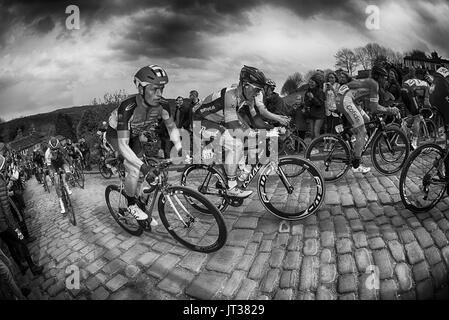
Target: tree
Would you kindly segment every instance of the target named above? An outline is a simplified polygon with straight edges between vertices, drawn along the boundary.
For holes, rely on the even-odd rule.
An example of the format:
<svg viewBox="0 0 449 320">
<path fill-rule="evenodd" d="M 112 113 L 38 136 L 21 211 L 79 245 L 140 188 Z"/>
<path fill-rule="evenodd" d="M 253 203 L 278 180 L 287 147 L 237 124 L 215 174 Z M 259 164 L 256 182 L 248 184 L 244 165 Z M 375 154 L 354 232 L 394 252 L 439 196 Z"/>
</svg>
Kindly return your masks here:
<svg viewBox="0 0 449 320">
<path fill-rule="evenodd" d="M 371 69 L 371 62 L 370 57 L 366 48 L 367 47 L 357 47 L 359 48 L 354 49 L 354 53 L 359 64 L 360 65 L 362 66 L 364 70 L 368 70 Z"/>
<path fill-rule="evenodd" d="M 339 67 L 345 70 L 351 75 L 352 75 L 354 70 L 358 65 L 359 64 L 354 53 L 351 49 L 345 48 L 343 48 L 338 51 L 334 57 L 335 57 L 337 61 L 336 63 L 336 67 Z"/>
<path fill-rule="evenodd" d="M 79 123 L 78 122 L 77 130 L 77 134 L 79 137 L 83 137 L 87 134 L 89 133 L 96 132 L 98 128 L 98 127 L 102 120 L 99 113 L 95 111 L 95 109 L 91 108 L 84 111 L 84 112 Z"/>
<path fill-rule="evenodd" d="M 303 77 L 299 72 L 295 72 L 295 73 L 289 76 L 283 85 L 281 91 L 281 95 L 288 95 L 292 94 L 296 92 L 303 81 Z"/>
<path fill-rule="evenodd" d="M 415 50 L 417 49 L 413 50 L 408 54 L 412 59 L 426 59 L 428 58 L 425 52 L 420 50 Z"/>
<path fill-rule="evenodd" d="M 73 129 L 73 124 L 71 119 L 69 115 L 62 113 L 58 113 L 56 117 L 55 130 L 55 134 L 64 136 L 66 138 L 73 139 L 77 138 L 76 137 L 75 133 Z"/>
</svg>

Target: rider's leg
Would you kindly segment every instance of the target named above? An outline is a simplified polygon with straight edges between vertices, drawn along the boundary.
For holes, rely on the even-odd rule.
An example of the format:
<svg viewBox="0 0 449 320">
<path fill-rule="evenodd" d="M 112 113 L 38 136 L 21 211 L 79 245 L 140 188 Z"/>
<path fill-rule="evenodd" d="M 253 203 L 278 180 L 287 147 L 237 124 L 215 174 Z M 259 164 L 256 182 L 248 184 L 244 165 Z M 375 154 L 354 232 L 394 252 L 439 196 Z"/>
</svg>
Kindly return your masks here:
<svg viewBox="0 0 449 320">
<path fill-rule="evenodd" d="M 134 217 L 138 220 L 144 220 L 148 219 L 148 215 L 138 206 L 138 197 L 137 193 L 138 189 L 138 182 L 140 174 L 140 167 L 124 159 L 124 164 L 126 173 L 124 185 L 124 189 L 128 199 L 128 206 L 129 210 Z M 156 222 L 153 218 L 152 221 Z"/>
<path fill-rule="evenodd" d="M 223 145 L 225 150 L 225 162 L 224 167 L 228 180 L 228 187 L 229 187 L 227 191 L 228 195 L 236 197 L 245 198 L 251 195 L 253 191 L 244 191 L 238 188 L 237 183 L 237 172 L 238 166 L 240 161 L 244 155 L 244 147 L 243 143 L 239 138 L 235 138 L 226 130 L 222 135 L 221 140 L 221 145 Z"/>
</svg>

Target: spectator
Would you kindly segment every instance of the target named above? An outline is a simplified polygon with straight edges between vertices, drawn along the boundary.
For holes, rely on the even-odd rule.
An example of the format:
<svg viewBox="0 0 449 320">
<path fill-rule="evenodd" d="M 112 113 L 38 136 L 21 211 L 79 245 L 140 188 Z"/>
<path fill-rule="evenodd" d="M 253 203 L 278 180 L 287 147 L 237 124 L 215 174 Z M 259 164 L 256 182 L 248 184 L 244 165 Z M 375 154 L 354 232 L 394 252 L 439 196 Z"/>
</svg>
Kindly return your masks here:
<svg viewBox="0 0 449 320">
<path fill-rule="evenodd" d="M 325 100 L 326 127 L 327 133 L 335 133 L 335 126 L 339 125 L 340 119 L 339 115 L 337 112 L 336 99 L 338 91 L 340 85 L 337 81 L 337 76 L 335 72 L 330 72 L 326 78 L 326 82 L 324 85 L 324 90 L 326 99 Z M 330 146 L 327 142 L 324 147 L 324 151 L 330 151 Z"/>
<path fill-rule="evenodd" d="M 395 100 L 399 100 L 401 95 L 401 85 L 399 80 L 399 76 L 397 73 L 394 69 L 390 69 L 389 72 L 387 86 L 387 91 L 392 94 L 395 99 Z"/>
<path fill-rule="evenodd" d="M 0 290 L 10 295 L 4 298 L 9 299 L 7 298 L 11 297 L 18 300 L 26 300 L 25 296 L 30 292 L 24 293 L 29 290 L 25 288 L 21 289 L 20 290 L 13 275 L 13 268 L 12 264 L 10 260 L 3 252 L 0 247 Z"/>
<path fill-rule="evenodd" d="M 37 266 L 33 261 L 29 251 L 25 244 L 23 234 L 15 227 L 15 223 L 11 213 L 8 201 L 7 185 L 4 177 L 2 171 L 4 168 L 5 159 L 0 154 L 0 239 L 6 243 L 13 258 L 22 273 L 25 274 L 27 267 L 22 264 L 22 258 L 26 260 L 31 271 L 35 275 L 41 274 L 43 270 L 43 266 Z"/>
<path fill-rule="evenodd" d="M 304 101 L 306 109 L 309 113 L 309 117 L 311 126 L 312 139 L 316 138 L 320 135 L 320 131 L 325 119 L 325 95 L 323 89 L 322 91 L 323 85 L 322 77 L 318 74 L 314 74 L 309 81 L 309 88 L 305 95 Z"/>
<path fill-rule="evenodd" d="M 352 81 L 352 79 L 347 72 L 342 71 L 341 73 L 340 71 L 339 84 L 342 85 L 343 85 L 348 83 Z"/>
<path fill-rule="evenodd" d="M 159 120 L 158 130 L 158 134 L 161 140 L 160 148 L 159 153 L 159 157 L 167 159 L 170 157 L 170 152 L 172 147 L 172 143 L 167 129 L 163 120 L 161 120 L 163 119 Z M 163 108 L 168 112 L 171 117 L 172 115 L 171 108 L 166 104 L 163 104 Z"/>
</svg>

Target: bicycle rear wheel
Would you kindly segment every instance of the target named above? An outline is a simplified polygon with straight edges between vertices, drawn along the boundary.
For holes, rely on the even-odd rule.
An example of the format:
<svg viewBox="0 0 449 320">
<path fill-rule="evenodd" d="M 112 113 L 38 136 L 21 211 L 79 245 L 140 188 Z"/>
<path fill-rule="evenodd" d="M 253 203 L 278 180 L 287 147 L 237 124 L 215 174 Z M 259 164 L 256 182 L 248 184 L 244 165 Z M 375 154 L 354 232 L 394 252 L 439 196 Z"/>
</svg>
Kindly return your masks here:
<svg viewBox="0 0 449 320">
<path fill-rule="evenodd" d="M 99 171 L 102 176 L 106 179 L 110 179 L 112 175 L 112 173 L 111 169 L 108 168 L 103 160 L 100 160 L 99 163 Z"/>
<path fill-rule="evenodd" d="M 143 233 L 143 229 L 135 218 L 129 213 L 128 209 L 128 202 L 127 197 L 124 190 L 120 190 L 120 187 L 115 185 L 109 185 L 105 191 L 105 195 L 106 203 L 111 214 L 116 222 L 126 231 L 132 235 L 139 236 Z"/>
<path fill-rule="evenodd" d="M 62 193 L 62 197 L 65 208 L 69 218 L 69 220 L 72 224 L 72 225 L 76 226 L 77 222 L 76 221 L 74 210 L 72 205 L 70 197 L 64 185 L 61 188 Z"/>
<path fill-rule="evenodd" d="M 401 128 L 395 125 L 388 126 L 375 137 L 371 151 L 371 159 L 376 170 L 385 175 L 390 175 L 399 172 L 403 167 L 405 162 L 406 162 L 410 152 L 410 144 L 405 134 Z"/>
<path fill-rule="evenodd" d="M 265 167 L 260 176 L 258 184 L 258 191 L 259 197 L 266 209 L 276 216 L 286 220 L 298 220 L 306 218 L 314 213 L 319 209 L 323 202 L 325 193 L 324 180 L 318 169 L 309 161 L 304 159 L 293 157 L 280 158 L 278 163 L 272 163 Z"/>
<path fill-rule="evenodd" d="M 435 124 L 429 119 L 423 119 L 420 123 L 419 131 L 418 136 L 418 146 L 421 145 L 429 143 L 434 143 L 436 142 L 438 133 Z"/>
<path fill-rule="evenodd" d="M 304 155 L 307 148 L 307 146 L 303 139 L 299 137 L 294 135 L 290 135 L 288 138 L 283 141 L 282 145 L 279 149 L 279 154 L 280 156 L 285 155 Z"/>
<path fill-rule="evenodd" d="M 429 144 L 418 147 L 411 155 L 409 159 L 406 163 L 401 173 L 399 188 L 401 199 L 406 208 L 414 212 L 423 212 L 432 209 L 443 197 L 447 187 L 446 174 L 446 169 L 443 163 L 440 167 L 441 160 L 444 156 L 444 150 L 439 146 L 435 144 Z"/>
<path fill-rule="evenodd" d="M 188 248 L 194 251 L 209 253 L 217 251 L 225 244 L 227 237 L 226 225 L 220 212 L 207 198 L 195 190 L 181 186 L 173 186 L 167 188 L 164 193 L 159 196 L 158 203 L 159 216 L 163 224 L 169 233 L 179 242 Z M 187 198 L 194 199 L 195 203 L 200 203 L 202 208 L 207 208 L 208 213 L 204 213 L 191 205 Z"/>
<path fill-rule="evenodd" d="M 337 181 L 343 177 L 349 169 L 351 156 L 350 151 L 345 141 L 338 136 L 331 134 L 325 134 L 313 140 L 310 144 L 306 151 L 305 157 L 312 161 L 322 175 L 325 181 Z"/>
<path fill-rule="evenodd" d="M 228 203 L 224 197 L 224 193 L 226 188 L 225 178 L 218 169 L 212 166 L 197 164 L 199 165 L 190 165 L 184 170 L 181 176 L 181 185 L 189 187 L 197 191 L 206 196 L 209 201 L 223 213 L 228 208 Z M 194 208 L 204 213 L 208 213 L 208 209 L 199 203 L 194 201 L 196 199 L 188 198 L 187 199 Z"/>
<path fill-rule="evenodd" d="M 78 166 L 75 166 L 75 180 L 79 187 L 83 189 L 84 189 L 85 181 L 84 173 L 82 168 L 80 165 L 76 165 Z"/>
</svg>

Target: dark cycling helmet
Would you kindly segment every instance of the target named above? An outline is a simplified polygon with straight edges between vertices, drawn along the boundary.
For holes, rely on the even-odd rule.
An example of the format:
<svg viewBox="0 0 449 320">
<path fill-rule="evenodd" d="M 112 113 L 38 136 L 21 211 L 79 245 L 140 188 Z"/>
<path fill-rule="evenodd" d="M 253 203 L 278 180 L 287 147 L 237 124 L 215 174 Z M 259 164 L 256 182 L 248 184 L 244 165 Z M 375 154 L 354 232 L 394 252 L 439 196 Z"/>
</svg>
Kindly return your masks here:
<svg viewBox="0 0 449 320">
<path fill-rule="evenodd" d="M 387 77 L 388 75 L 388 73 L 385 68 L 381 65 L 374 65 L 371 72 L 372 77 L 378 77 L 383 76 Z"/>
<path fill-rule="evenodd" d="M 266 84 L 266 78 L 263 72 L 256 68 L 248 66 L 245 65 L 241 70 L 240 75 L 240 80 L 241 82 L 245 82 L 256 86 L 260 88 L 263 88 Z"/>
<path fill-rule="evenodd" d="M 267 79 L 266 82 L 266 84 L 267 86 L 275 88 L 276 87 L 276 83 L 272 80 L 271 79 Z"/>
<path fill-rule="evenodd" d="M 54 137 L 52 137 L 49 142 L 49 147 L 51 150 L 55 150 L 59 148 L 60 147 L 60 143 L 58 139 Z"/>
<path fill-rule="evenodd" d="M 134 82 L 137 88 L 140 86 L 145 87 L 150 84 L 163 85 L 168 84 L 168 78 L 167 74 L 164 69 L 159 66 L 155 65 L 151 65 L 142 68 L 135 74 L 134 78 Z"/>
<path fill-rule="evenodd" d="M 72 144 L 72 143 L 71 139 L 67 139 L 66 145 L 71 146 Z"/>
</svg>

